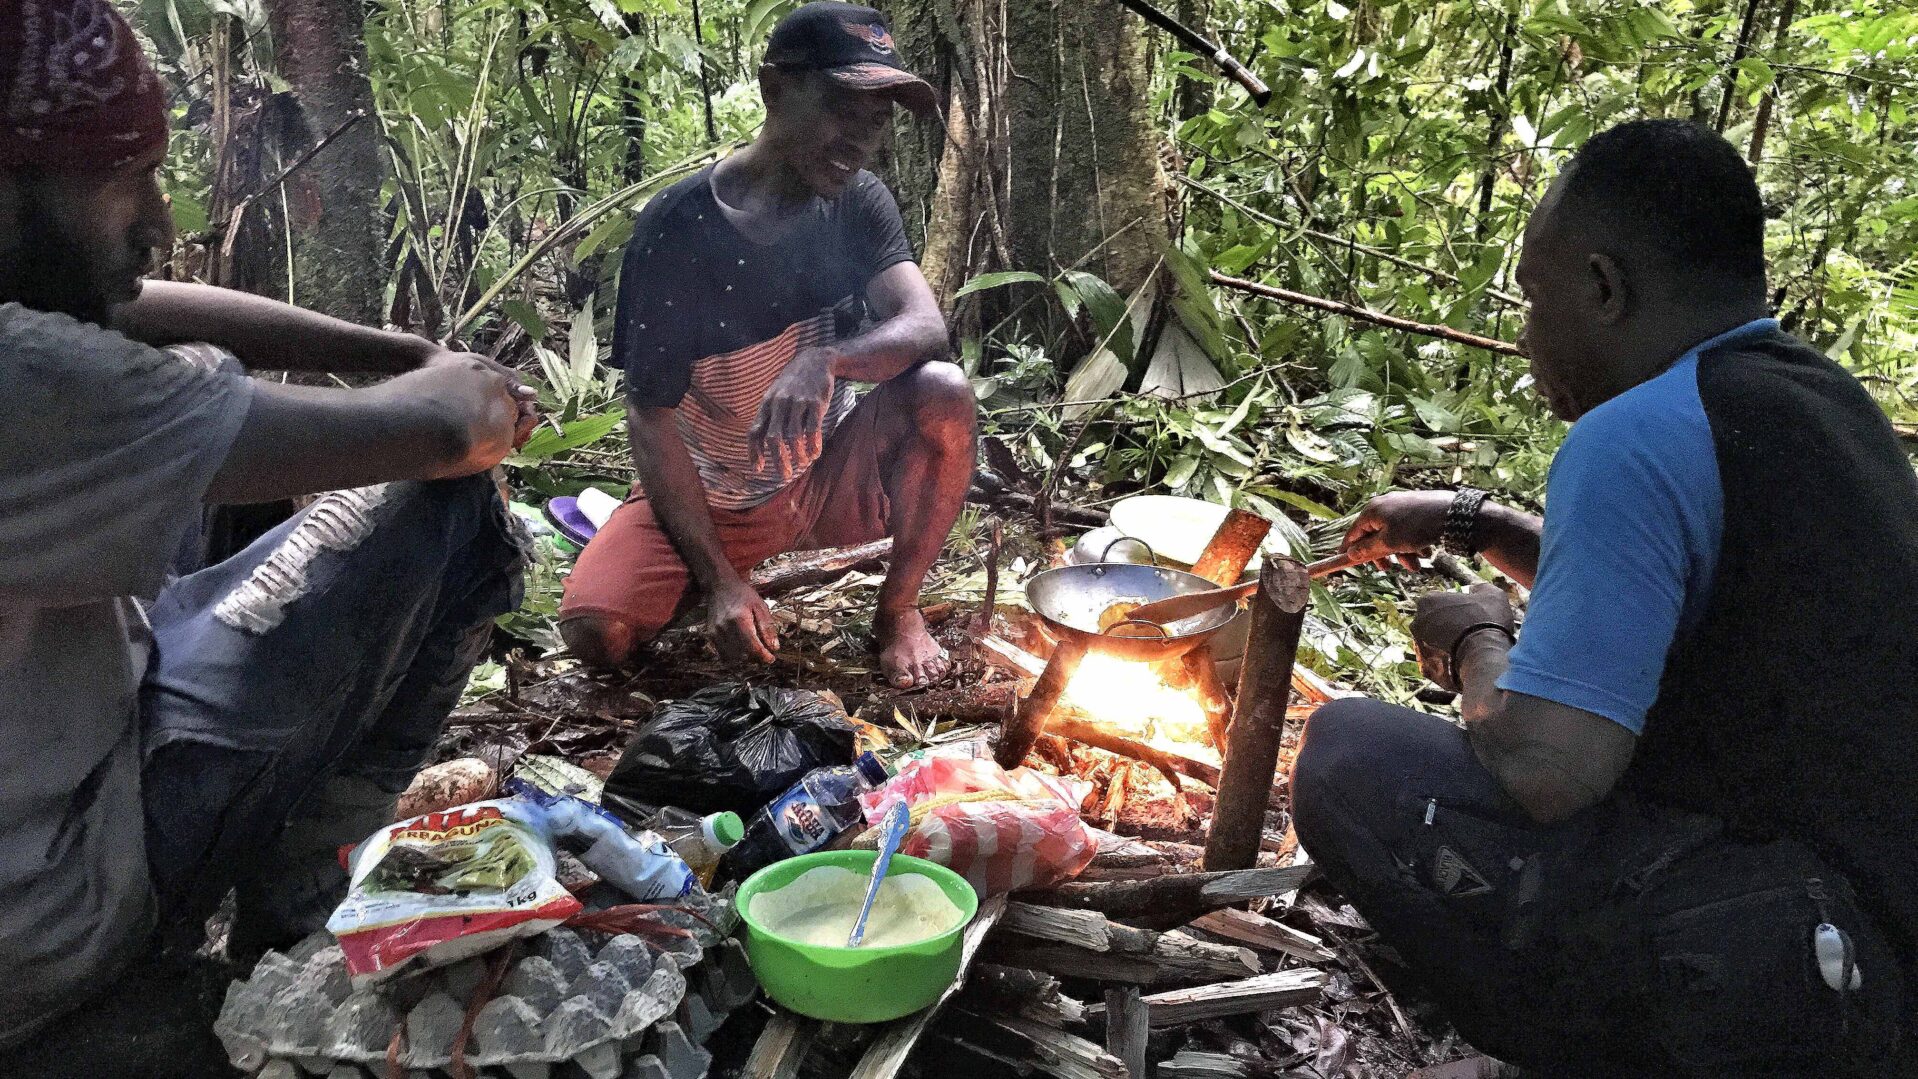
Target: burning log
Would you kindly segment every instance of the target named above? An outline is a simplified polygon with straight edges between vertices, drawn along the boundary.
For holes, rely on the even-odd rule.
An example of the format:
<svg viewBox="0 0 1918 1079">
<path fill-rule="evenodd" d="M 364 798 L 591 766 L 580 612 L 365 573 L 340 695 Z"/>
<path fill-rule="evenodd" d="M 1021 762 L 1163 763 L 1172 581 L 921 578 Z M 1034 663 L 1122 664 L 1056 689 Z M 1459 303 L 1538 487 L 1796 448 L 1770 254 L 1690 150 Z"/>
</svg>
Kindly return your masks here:
<svg viewBox="0 0 1918 1079">
<path fill-rule="evenodd" d="M 1308 962 L 1328 962 L 1336 958 L 1336 954 L 1324 945 L 1320 938 L 1258 914 L 1229 908 L 1205 915 L 1189 923 L 1191 928 L 1261 950 L 1283 953 Z"/>
<path fill-rule="evenodd" d="M 1218 770 L 1206 764 L 1169 751 L 1164 751 L 1107 731 L 1085 719 L 1075 710 L 1063 711 L 1048 724 L 1047 735 L 1065 739 L 1144 763 L 1159 771 L 1173 788 L 1176 795 L 1183 792 L 1182 775 L 1212 785 L 1217 783 Z"/>
<path fill-rule="evenodd" d="M 1129 1079 L 1148 1079 L 1147 1051 L 1149 1034 L 1148 1013 L 1142 1002 L 1140 990 L 1133 985 L 1106 990 L 1105 999 L 1107 1012 L 1106 1041 L 1108 1052 L 1122 1061 Z"/>
<path fill-rule="evenodd" d="M 1010 770 L 1019 766 L 1043 732 L 1048 720 L 1057 709 L 1066 687 L 1087 653 L 1087 644 L 1075 638 L 1070 638 L 1060 643 L 1038 678 L 1030 694 L 1020 701 L 1012 716 L 1004 724 L 995 754 L 997 763 Z"/>
<path fill-rule="evenodd" d="M 1295 660 L 1309 594 L 1309 577 L 1301 564 L 1291 559 L 1274 559 L 1265 565 L 1252 600 L 1252 622 L 1214 815 L 1207 838 L 1205 864 L 1208 870 L 1244 869 L 1256 864 L 1268 800 L 1275 778 Z"/>
<path fill-rule="evenodd" d="M 1229 982 L 1168 991 L 1142 997 L 1151 1027 L 1163 1027 L 1228 1016 L 1255 1013 L 1319 1001 L 1328 978 L 1321 970 L 1301 968 Z M 1103 1006 L 1096 1006 L 1088 1011 L 1103 1012 Z"/>
<path fill-rule="evenodd" d="M 1209 641 L 1200 645 L 1182 657 L 1185 679 L 1195 693 L 1205 713 L 1214 748 L 1223 754 L 1227 744 L 1231 705 L 1231 701 L 1218 670 Z"/>
<path fill-rule="evenodd" d="M 1123 812 L 1130 787 L 1133 764 L 1128 761 L 1120 761 L 1115 764 L 1108 785 L 1107 794 L 1098 818 L 1105 821 L 1108 828 L 1115 826 Z M 1168 777 L 1177 792 L 1179 788 L 1176 774 L 1168 772 Z"/>
<path fill-rule="evenodd" d="M 1060 907 L 1098 911 L 1110 917 L 1154 920 L 1163 924 L 1167 918 L 1179 919 L 1169 924 L 1180 924 L 1197 915 L 1253 899 L 1275 895 L 1300 887 L 1311 876 L 1312 866 L 1303 866 L 1165 875 L 1152 880 L 1061 884 L 1046 892 L 1029 893 L 1029 898 L 1038 898 Z"/>
</svg>

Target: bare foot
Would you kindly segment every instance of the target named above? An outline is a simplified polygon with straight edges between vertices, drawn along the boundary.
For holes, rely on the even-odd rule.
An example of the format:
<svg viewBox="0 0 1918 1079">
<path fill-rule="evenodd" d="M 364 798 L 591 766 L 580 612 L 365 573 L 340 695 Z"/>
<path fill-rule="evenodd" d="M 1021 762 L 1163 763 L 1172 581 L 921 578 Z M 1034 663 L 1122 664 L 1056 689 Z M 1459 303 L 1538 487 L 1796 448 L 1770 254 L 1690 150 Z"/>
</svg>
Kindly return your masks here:
<svg viewBox="0 0 1918 1079">
<path fill-rule="evenodd" d="M 931 636 L 920 611 L 915 606 L 896 610 L 881 610 L 875 620 L 875 630 L 878 640 L 881 670 L 888 684 L 900 689 L 916 688 L 936 682 L 947 674 L 951 666 L 947 652 Z"/>
</svg>

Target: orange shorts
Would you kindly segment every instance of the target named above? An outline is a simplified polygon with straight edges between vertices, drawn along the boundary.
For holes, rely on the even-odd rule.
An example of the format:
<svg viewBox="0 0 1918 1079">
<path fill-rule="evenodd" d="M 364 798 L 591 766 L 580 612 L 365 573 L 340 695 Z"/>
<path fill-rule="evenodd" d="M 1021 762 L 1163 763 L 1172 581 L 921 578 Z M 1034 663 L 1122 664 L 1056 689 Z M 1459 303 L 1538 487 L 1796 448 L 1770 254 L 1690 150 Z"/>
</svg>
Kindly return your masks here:
<svg viewBox="0 0 1918 1079">
<path fill-rule="evenodd" d="M 877 426 L 889 395 L 884 384 L 863 397 L 826 442 L 821 456 L 803 477 L 761 505 L 743 510 L 709 509 L 729 564 L 742 574 L 776 554 L 866 543 L 888 535 L 891 505 L 885 490 L 884 440 Z M 567 581 L 560 612 L 561 621 L 585 615 L 616 619 L 633 627 L 643 639 L 654 636 L 693 602 L 690 571 L 643 494 L 637 494 L 620 506 L 584 549 Z"/>
</svg>

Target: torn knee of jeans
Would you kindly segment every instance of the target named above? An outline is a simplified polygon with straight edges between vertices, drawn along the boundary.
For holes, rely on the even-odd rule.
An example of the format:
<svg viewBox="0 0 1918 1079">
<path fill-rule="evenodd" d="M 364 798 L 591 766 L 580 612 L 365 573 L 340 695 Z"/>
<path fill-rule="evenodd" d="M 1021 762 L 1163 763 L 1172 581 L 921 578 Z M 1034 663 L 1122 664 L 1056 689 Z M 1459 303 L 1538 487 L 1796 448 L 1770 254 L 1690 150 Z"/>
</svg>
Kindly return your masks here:
<svg viewBox="0 0 1918 1079">
<path fill-rule="evenodd" d="M 231 628 L 258 635 L 277 627 L 283 622 L 286 606 L 309 591 L 311 563 L 323 551 L 345 552 L 354 548 L 370 534 L 377 522 L 375 511 L 388 500 L 388 484 L 330 493 L 313 504 L 301 521 L 271 553 L 242 582 L 214 606 L 213 615 Z"/>
</svg>

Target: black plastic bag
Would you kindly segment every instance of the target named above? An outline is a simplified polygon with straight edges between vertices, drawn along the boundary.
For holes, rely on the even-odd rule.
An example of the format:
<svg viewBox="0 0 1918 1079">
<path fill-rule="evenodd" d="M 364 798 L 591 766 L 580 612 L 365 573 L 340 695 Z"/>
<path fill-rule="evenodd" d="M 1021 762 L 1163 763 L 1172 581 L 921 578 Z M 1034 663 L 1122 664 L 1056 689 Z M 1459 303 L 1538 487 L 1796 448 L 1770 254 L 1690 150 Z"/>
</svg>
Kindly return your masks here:
<svg viewBox="0 0 1918 1079">
<path fill-rule="evenodd" d="M 722 683 L 662 705 L 628 745 L 606 783 L 606 804 L 672 805 L 703 814 L 731 811 L 747 816 L 781 794 L 806 773 L 818 767 L 850 764 L 854 757 L 855 729 L 838 703 L 807 690 Z"/>
</svg>

